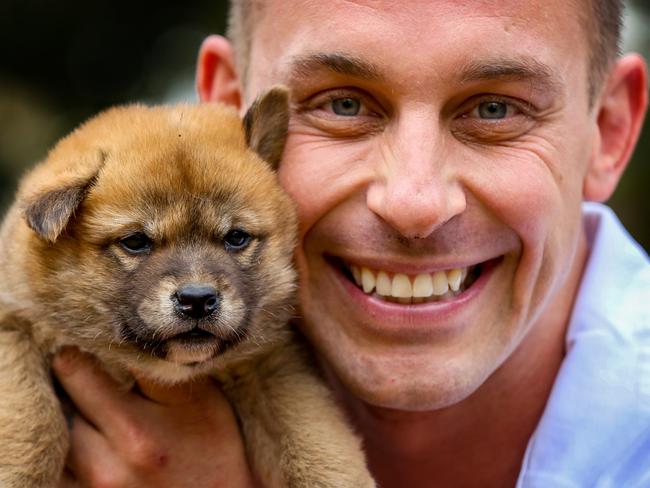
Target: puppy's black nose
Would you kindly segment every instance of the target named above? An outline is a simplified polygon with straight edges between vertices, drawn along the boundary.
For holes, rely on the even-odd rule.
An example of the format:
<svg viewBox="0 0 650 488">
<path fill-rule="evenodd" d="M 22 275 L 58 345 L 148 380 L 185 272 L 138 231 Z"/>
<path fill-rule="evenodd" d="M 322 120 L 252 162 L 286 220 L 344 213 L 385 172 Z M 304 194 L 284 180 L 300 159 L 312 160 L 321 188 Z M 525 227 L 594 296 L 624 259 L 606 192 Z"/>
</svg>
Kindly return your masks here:
<svg viewBox="0 0 650 488">
<path fill-rule="evenodd" d="M 196 319 L 200 319 L 208 316 L 218 309 L 220 304 L 220 300 L 216 290 L 212 286 L 202 285 L 187 285 L 176 291 L 174 295 L 174 300 L 178 311 L 187 316 Z"/>
</svg>

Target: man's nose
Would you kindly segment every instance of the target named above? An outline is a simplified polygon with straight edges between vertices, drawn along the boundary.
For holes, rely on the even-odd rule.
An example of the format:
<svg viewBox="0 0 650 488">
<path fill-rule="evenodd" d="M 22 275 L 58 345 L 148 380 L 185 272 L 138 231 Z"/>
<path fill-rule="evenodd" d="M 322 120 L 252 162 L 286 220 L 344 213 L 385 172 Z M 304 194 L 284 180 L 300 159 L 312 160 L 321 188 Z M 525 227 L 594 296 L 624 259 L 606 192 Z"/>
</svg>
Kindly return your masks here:
<svg viewBox="0 0 650 488">
<path fill-rule="evenodd" d="M 464 191 L 449 160 L 443 137 L 438 132 L 435 120 L 414 117 L 410 120 L 402 120 L 394 132 L 382 141 L 381 159 L 376 168 L 376 177 L 368 188 L 367 199 L 367 207 L 406 238 L 424 238 L 430 235 L 440 226 L 465 210 L 466 202 Z"/>
</svg>

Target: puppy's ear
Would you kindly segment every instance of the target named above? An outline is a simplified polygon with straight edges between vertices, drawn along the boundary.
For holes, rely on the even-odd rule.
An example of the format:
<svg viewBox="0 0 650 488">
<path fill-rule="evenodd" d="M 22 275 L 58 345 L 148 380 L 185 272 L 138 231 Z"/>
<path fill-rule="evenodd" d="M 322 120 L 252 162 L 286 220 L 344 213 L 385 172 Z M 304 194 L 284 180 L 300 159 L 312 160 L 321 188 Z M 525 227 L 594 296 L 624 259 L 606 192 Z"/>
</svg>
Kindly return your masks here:
<svg viewBox="0 0 650 488">
<path fill-rule="evenodd" d="M 247 144 L 269 163 L 274 170 L 278 167 L 284 148 L 287 136 L 289 117 L 289 93 L 286 87 L 279 85 L 273 87 L 267 92 L 257 98 L 244 117 L 243 122 Z"/>
<path fill-rule="evenodd" d="M 97 161 L 90 167 L 84 167 L 81 174 L 77 172 L 71 173 L 67 172 L 57 175 L 55 185 L 45 190 L 41 190 L 27 199 L 23 209 L 24 216 L 30 228 L 36 232 L 39 236 L 50 243 L 54 243 L 65 229 L 77 209 L 94 183 L 103 164 L 105 154 L 100 152 L 97 156 Z"/>
</svg>

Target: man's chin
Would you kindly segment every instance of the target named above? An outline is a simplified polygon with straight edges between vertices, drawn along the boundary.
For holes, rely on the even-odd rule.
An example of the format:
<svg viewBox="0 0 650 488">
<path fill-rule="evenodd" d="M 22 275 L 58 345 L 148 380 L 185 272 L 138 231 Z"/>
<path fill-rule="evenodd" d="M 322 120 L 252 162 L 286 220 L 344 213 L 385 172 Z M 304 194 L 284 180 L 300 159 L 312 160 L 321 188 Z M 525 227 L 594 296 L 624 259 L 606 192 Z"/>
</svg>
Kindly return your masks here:
<svg viewBox="0 0 650 488">
<path fill-rule="evenodd" d="M 342 396 L 344 401 L 360 401 L 370 407 L 389 410 L 409 412 L 423 412 L 444 409 L 464 400 L 473 394 L 483 383 L 488 375 L 457 366 L 453 367 L 440 368 L 430 364 L 418 366 L 414 365 L 401 372 L 397 372 L 385 366 L 377 366 L 372 372 L 366 371 L 359 374 L 344 364 L 335 373 L 328 376 L 338 394 Z M 420 371 L 420 374 L 413 374 L 412 371 Z"/>
<path fill-rule="evenodd" d="M 477 388 L 444 388 L 428 385 L 407 385 L 387 390 L 378 391 L 365 389 L 354 393 L 356 397 L 370 407 L 394 411 L 415 413 L 422 412 L 428 412 L 447 408 L 464 400 L 474 392 Z"/>
</svg>

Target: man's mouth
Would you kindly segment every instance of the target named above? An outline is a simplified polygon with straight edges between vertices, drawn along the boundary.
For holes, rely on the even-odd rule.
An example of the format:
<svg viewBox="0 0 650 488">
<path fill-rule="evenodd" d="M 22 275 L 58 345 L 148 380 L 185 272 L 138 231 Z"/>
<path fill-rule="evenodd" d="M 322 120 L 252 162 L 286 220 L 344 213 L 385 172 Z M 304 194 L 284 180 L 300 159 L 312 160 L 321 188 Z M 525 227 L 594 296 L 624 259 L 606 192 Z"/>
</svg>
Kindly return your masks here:
<svg viewBox="0 0 650 488">
<path fill-rule="evenodd" d="M 341 262 L 341 267 L 344 275 L 366 294 L 387 301 L 403 304 L 417 304 L 449 300 L 459 295 L 473 284 L 481 274 L 482 264 L 473 265 L 468 267 L 434 271 L 429 273 L 410 274 L 394 272 Z"/>
</svg>

